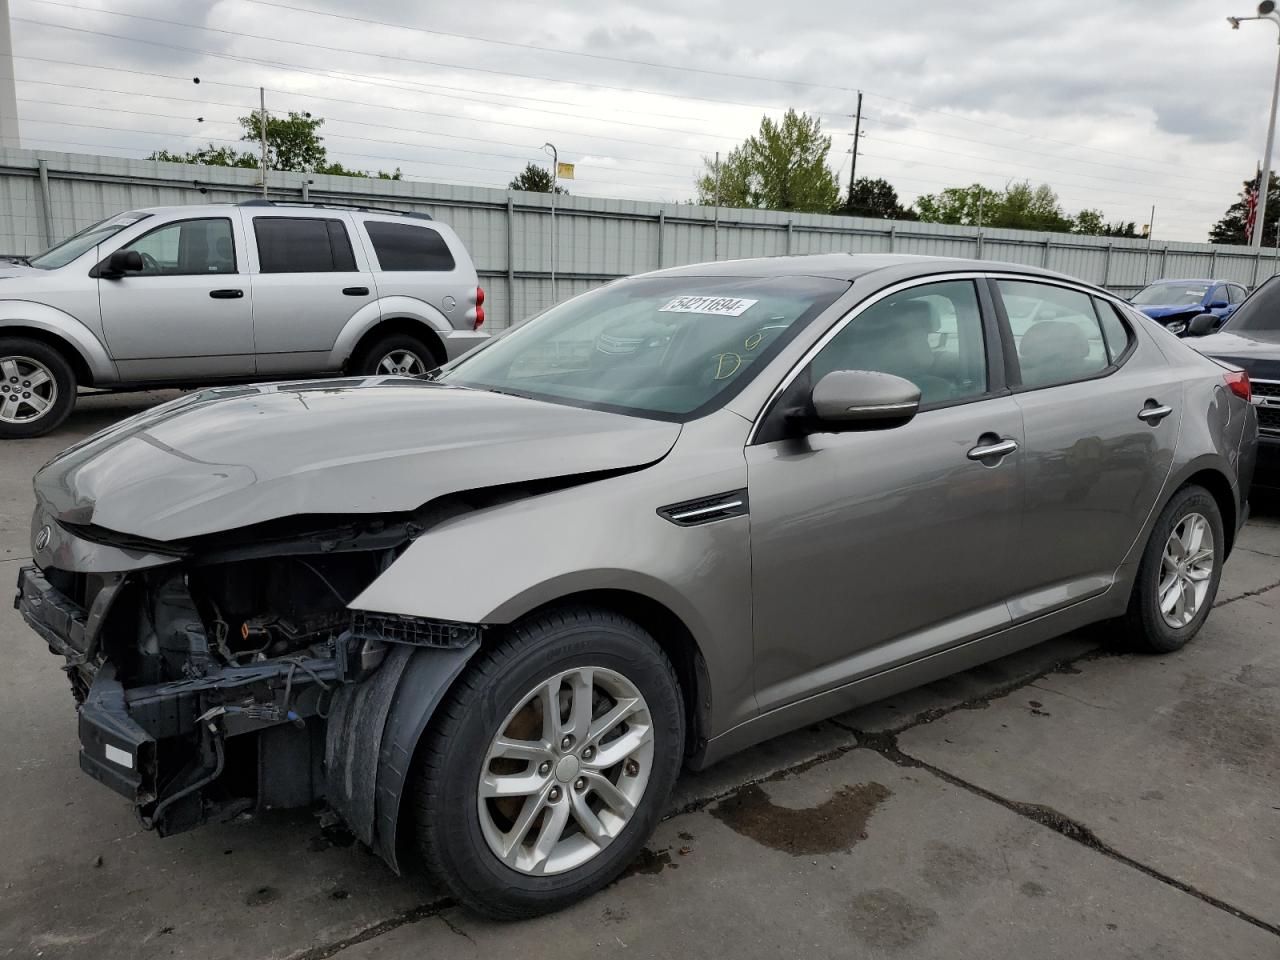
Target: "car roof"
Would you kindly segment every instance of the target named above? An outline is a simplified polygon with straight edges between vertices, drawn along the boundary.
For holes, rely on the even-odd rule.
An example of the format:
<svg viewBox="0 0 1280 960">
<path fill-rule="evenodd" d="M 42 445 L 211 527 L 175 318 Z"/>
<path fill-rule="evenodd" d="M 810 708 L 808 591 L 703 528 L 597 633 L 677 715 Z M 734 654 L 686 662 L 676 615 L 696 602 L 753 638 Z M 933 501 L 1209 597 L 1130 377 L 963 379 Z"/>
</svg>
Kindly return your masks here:
<svg viewBox="0 0 1280 960">
<path fill-rule="evenodd" d="M 1210 284 L 1228 282 L 1234 283 L 1238 285 L 1244 285 L 1243 281 L 1232 280 L 1228 278 L 1215 279 L 1205 278 L 1162 278 L 1150 282 L 1148 286 L 1168 284 L 1183 283 Z"/>
<path fill-rule="evenodd" d="M 1061 273 L 1023 264 L 963 258 L 901 254 L 827 253 L 756 258 L 702 263 L 663 269 L 641 275 L 647 277 L 721 277 L 766 278 L 793 276 L 818 277 L 853 282 L 868 275 L 883 273 L 886 283 L 934 274 L 974 271 L 990 271 L 1064 280 L 1098 289 L 1093 285 Z"/>
</svg>

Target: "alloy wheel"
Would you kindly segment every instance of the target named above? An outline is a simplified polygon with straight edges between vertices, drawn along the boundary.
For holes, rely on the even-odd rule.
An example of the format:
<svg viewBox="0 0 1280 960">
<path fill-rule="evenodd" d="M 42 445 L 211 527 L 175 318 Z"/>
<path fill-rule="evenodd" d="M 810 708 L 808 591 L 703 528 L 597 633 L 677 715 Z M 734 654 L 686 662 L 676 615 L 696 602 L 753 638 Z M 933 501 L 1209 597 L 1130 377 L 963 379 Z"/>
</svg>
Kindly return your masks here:
<svg viewBox="0 0 1280 960">
<path fill-rule="evenodd" d="M 1166 623 L 1175 629 L 1184 627 L 1191 623 L 1205 602 L 1214 570 L 1215 556 L 1213 533 L 1208 520 L 1200 513 L 1189 513 L 1174 526 L 1163 551 L 1158 591 L 1159 608 Z"/>
<path fill-rule="evenodd" d="M 422 359 L 414 353 L 404 349 L 396 349 L 385 355 L 378 363 L 376 367 L 376 372 L 381 375 L 395 375 L 416 376 L 424 374 L 427 369 Z"/>
<path fill-rule="evenodd" d="M 2 356 L 0 360 L 0 422 L 11 424 L 25 424 L 39 420 L 53 408 L 58 398 L 58 388 L 53 372 L 41 362 L 26 356 Z"/>
<path fill-rule="evenodd" d="M 583 666 L 559 673 L 527 692 L 499 726 L 482 764 L 477 797 L 480 824 L 488 847 L 506 866 L 527 875 L 551 875 L 574 869 L 593 859 L 621 834 L 639 807 L 653 768 L 654 745 L 652 717 L 642 694 L 625 676 L 603 667 Z"/>
</svg>

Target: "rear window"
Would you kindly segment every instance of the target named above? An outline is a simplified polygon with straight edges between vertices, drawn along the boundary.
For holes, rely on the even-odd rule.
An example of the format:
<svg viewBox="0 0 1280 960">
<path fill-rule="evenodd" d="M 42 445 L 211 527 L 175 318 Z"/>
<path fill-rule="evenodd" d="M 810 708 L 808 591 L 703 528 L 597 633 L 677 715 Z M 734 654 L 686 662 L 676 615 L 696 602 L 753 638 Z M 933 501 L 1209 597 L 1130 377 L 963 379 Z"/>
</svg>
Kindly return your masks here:
<svg viewBox="0 0 1280 960">
<path fill-rule="evenodd" d="M 253 220 L 261 273 L 300 273 L 355 271 L 355 259 L 344 223 L 337 219 L 272 217 L 258 217 Z"/>
<path fill-rule="evenodd" d="M 365 221 L 364 225 L 372 243 L 379 267 L 383 271 L 449 271 L 454 269 L 455 263 L 453 256 L 443 237 L 433 228 L 403 223 L 379 221 Z"/>
</svg>

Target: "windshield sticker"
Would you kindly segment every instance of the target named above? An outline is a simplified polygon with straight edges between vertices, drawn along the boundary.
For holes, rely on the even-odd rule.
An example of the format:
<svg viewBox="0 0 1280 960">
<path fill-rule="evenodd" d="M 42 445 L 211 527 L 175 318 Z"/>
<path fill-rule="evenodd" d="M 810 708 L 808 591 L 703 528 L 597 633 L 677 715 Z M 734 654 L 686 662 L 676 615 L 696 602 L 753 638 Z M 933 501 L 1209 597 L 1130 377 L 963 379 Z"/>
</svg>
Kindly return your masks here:
<svg viewBox="0 0 1280 960">
<path fill-rule="evenodd" d="M 755 299 L 746 299 L 730 297 L 690 296 L 681 296 L 673 299 L 660 308 L 658 312 L 686 313 L 735 317 L 740 316 L 759 301 Z"/>
</svg>

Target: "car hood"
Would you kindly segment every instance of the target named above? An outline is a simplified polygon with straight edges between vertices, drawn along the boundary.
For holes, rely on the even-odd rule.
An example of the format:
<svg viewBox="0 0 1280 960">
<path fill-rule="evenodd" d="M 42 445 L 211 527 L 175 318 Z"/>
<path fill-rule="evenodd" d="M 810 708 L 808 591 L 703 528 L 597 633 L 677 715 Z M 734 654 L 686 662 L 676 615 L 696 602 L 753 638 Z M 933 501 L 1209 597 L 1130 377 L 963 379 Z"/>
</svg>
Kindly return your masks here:
<svg viewBox="0 0 1280 960">
<path fill-rule="evenodd" d="M 664 457 L 678 437 L 681 425 L 403 378 L 373 378 L 212 389 L 185 396 L 109 428 L 64 452 L 40 470 L 34 483 L 41 506 L 62 522 L 91 525 L 137 538 L 168 542 L 296 515 L 381 513 L 412 510 L 441 495 L 497 485 L 645 466 Z"/>
<path fill-rule="evenodd" d="M 1137 309 L 1153 319 L 1160 319 L 1171 316 L 1186 314 L 1198 314 L 1207 311 L 1200 305 L 1173 304 L 1169 305 L 1135 305 Z"/>
<path fill-rule="evenodd" d="M 1227 330 L 1201 338 L 1191 338 L 1183 341 L 1202 354 L 1241 366 L 1253 376 L 1262 379 L 1280 379 L 1280 331 L 1237 331 Z"/>
</svg>

